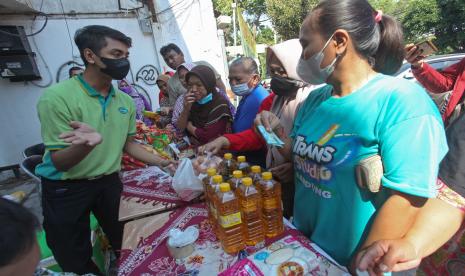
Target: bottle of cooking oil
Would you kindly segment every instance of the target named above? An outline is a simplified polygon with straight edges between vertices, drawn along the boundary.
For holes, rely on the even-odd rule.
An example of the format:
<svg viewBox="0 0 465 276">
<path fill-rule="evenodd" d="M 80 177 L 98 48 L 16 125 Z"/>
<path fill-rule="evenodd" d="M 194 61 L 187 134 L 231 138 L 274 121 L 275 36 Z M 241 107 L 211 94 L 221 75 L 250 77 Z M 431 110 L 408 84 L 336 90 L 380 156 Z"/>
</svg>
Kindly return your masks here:
<svg viewBox="0 0 465 276">
<path fill-rule="evenodd" d="M 217 224 L 218 216 L 216 206 L 217 196 L 217 192 L 218 194 L 220 184 L 223 182 L 223 177 L 220 175 L 216 175 L 212 177 L 212 181 L 207 187 L 207 197 L 208 199 L 207 204 L 208 210 L 209 220 L 212 226 L 212 228 L 215 234 L 217 234 Z"/>
<path fill-rule="evenodd" d="M 264 227 L 263 223 L 261 219 L 261 198 L 259 190 L 253 185 L 253 181 L 250 177 L 242 178 L 242 184 L 239 188 L 237 193 L 239 198 L 240 205 L 242 218 L 244 224 L 245 234 L 245 244 L 252 246 L 264 241 L 265 238 L 264 233 Z"/>
<path fill-rule="evenodd" d="M 231 189 L 235 192 L 238 192 L 236 191 L 242 183 L 243 174 L 241 170 L 236 170 L 233 172 L 233 176 L 229 181 Z"/>
<path fill-rule="evenodd" d="M 248 162 L 246 161 L 246 157 L 244 156 L 238 156 L 237 160 L 237 164 L 238 170 L 240 170 L 242 171 L 244 176 L 248 175 L 250 172 L 250 166 Z"/>
<path fill-rule="evenodd" d="M 284 229 L 283 226 L 283 220 L 281 198 L 281 187 L 280 183 L 274 180 L 271 172 L 263 172 L 262 175 L 262 180 L 260 180 L 258 185 L 260 192 L 262 200 L 262 218 L 265 228 L 265 233 L 266 237 L 273 237 L 278 235 L 282 233 Z"/>
<path fill-rule="evenodd" d="M 216 206 L 218 213 L 218 236 L 224 251 L 229 254 L 234 254 L 245 248 L 243 223 L 241 217 L 239 201 L 235 194 L 231 189 L 229 183 L 222 183 L 220 186 L 220 190 L 218 194 L 217 192 Z"/>
<path fill-rule="evenodd" d="M 226 181 L 230 179 L 232 176 L 233 171 L 237 169 L 237 164 L 233 158 L 232 154 L 230 153 L 226 153 L 225 155 L 224 153 L 224 158 L 222 162 L 220 163 L 219 168 L 220 168 L 219 171 L 220 173 Z"/>
<path fill-rule="evenodd" d="M 251 173 L 249 175 L 252 180 L 254 185 L 257 186 L 259 181 L 261 180 L 261 167 L 259 166 L 252 166 L 251 169 Z"/>
<path fill-rule="evenodd" d="M 207 176 L 203 179 L 203 183 L 205 196 L 206 201 L 208 201 L 208 186 L 211 185 L 211 184 L 213 180 L 212 178 L 217 174 L 217 172 L 215 168 L 211 168 L 207 169 Z"/>
</svg>

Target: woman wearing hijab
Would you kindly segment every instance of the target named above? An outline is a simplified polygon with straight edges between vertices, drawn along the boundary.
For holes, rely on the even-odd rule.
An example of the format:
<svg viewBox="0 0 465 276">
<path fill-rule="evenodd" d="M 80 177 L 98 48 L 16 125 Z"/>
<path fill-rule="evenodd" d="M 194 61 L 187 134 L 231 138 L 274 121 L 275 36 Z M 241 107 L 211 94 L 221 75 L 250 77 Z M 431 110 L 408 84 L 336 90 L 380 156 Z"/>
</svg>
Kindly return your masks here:
<svg viewBox="0 0 465 276">
<path fill-rule="evenodd" d="M 159 102 L 160 108 L 163 108 L 169 106 L 168 91 L 168 82 L 170 78 L 171 77 L 167 74 L 162 74 L 158 76 L 156 83 L 159 89 Z"/>
<path fill-rule="evenodd" d="M 220 136 L 231 131 L 232 116 L 226 99 L 216 91 L 216 80 L 214 71 L 207 66 L 200 65 L 195 67 L 189 72 L 185 76 L 187 91 L 184 97 L 184 103 L 182 111 L 177 122 L 178 128 L 187 130 L 192 142 L 195 146 L 203 145 Z"/>
<path fill-rule="evenodd" d="M 272 93 L 263 101 L 258 112 L 266 111 L 270 111 L 280 119 L 286 133 L 290 133 L 293 124 L 294 118 L 300 103 L 306 99 L 312 89 L 310 85 L 304 83 L 296 73 L 296 69 L 302 49 L 298 39 L 293 39 L 267 48 L 267 68 L 272 78 L 271 85 Z M 284 215 L 289 218 L 292 214 L 294 190 L 293 177 L 293 168 L 292 163 L 285 160 L 278 150 L 274 147 L 268 147 L 266 162 L 266 166 L 283 185 L 283 190 L 282 194 L 284 209 Z M 200 149 L 201 152 L 210 151 L 216 153 L 222 149 L 226 149 L 234 151 L 256 151 L 267 147 L 265 141 L 252 128 L 245 131 L 234 134 L 227 134 L 214 140 Z"/>
<path fill-rule="evenodd" d="M 164 128 L 169 124 L 171 123 L 172 113 L 172 109 L 169 105 L 168 90 L 168 82 L 171 76 L 166 73 L 165 73 L 158 76 L 156 83 L 159 88 L 159 103 L 161 116 L 157 124 L 159 127 Z"/>
<path fill-rule="evenodd" d="M 177 129 L 178 129 L 177 124 L 179 117 L 183 110 L 184 102 L 184 98 L 185 94 L 179 96 L 175 103 L 175 104 L 173 108 L 173 114 L 172 118 L 171 123 Z M 182 85 L 186 88 L 187 88 L 187 83 L 186 85 L 185 78 L 186 74 L 196 66 L 194 63 L 184 63 L 179 66 L 176 70 L 178 73 L 179 79 Z"/>
<path fill-rule="evenodd" d="M 174 106 L 172 119 L 171 122 L 174 127 L 180 132 L 184 131 L 186 129 L 178 127 L 178 121 L 179 117 L 183 110 L 185 94 L 179 97 L 176 101 Z M 181 84 L 187 89 L 187 83 L 185 78 L 188 72 L 192 70 L 197 64 L 191 63 L 182 63 L 177 69 L 177 70 Z M 236 109 L 232 104 L 229 99 L 225 91 L 221 90 L 216 87 L 216 91 L 222 96 L 224 97 L 227 102 L 231 112 L 231 115 L 234 116 Z"/>
<path fill-rule="evenodd" d="M 152 111 L 152 109 L 148 101 L 144 96 L 139 94 L 132 86 L 131 87 L 127 81 L 128 80 L 123 79 L 123 80 L 118 81 L 118 88 L 123 92 L 130 96 L 133 100 L 135 104 L 136 108 L 136 119 L 139 120 L 143 120 L 143 122 L 147 125 L 153 125 L 152 121 L 148 119 L 143 117 L 143 111 Z"/>
</svg>

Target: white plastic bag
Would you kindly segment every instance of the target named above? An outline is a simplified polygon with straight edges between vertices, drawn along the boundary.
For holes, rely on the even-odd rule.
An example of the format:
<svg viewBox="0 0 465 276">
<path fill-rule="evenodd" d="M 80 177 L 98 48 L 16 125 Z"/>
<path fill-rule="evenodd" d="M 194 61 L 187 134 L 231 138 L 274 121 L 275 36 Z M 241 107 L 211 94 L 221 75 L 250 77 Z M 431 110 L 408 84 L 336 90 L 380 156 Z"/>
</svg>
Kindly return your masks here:
<svg viewBox="0 0 465 276">
<path fill-rule="evenodd" d="M 191 160 L 187 158 L 183 158 L 180 163 L 174 175 L 173 180 L 173 188 L 181 199 L 185 201 L 190 201 L 197 197 L 203 193 L 203 186 L 201 181 L 195 174 L 192 164 Z"/>
</svg>

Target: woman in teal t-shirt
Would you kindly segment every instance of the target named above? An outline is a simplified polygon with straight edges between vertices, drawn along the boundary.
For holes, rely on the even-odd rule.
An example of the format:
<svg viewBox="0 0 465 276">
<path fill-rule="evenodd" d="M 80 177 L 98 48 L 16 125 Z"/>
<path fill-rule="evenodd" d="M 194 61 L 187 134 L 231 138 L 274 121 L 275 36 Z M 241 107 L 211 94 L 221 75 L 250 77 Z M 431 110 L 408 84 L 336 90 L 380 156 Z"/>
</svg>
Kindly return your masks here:
<svg viewBox="0 0 465 276">
<path fill-rule="evenodd" d="M 374 10 L 366 0 L 327 0 L 321 2 L 309 15 L 302 25 L 300 39 L 303 49 L 302 56 L 297 69 L 302 79 L 312 84 L 329 84 L 312 92 L 299 110 L 291 136 L 287 137 L 280 131 L 279 120 L 270 113 L 264 112 L 257 116 L 256 123 L 275 130 L 286 143 L 281 152 L 294 162 L 296 190 L 294 209 L 294 225 L 343 265 L 349 266 L 358 251 L 378 240 L 402 237 L 408 229 L 419 208 L 427 199 L 436 195 L 435 184 L 439 163 L 447 151 L 444 130 L 440 116 L 432 101 L 421 87 L 405 80 L 387 76 L 398 71 L 404 57 L 402 30 L 398 23 L 392 18 Z M 368 176 L 356 167 L 367 162 L 378 165 L 379 173 Z M 381 156 L 382 164 L 376 161 L 376 155 Z M 381 189 L 377 193 L 376 183 L 381 183 Z"/>
</svg>

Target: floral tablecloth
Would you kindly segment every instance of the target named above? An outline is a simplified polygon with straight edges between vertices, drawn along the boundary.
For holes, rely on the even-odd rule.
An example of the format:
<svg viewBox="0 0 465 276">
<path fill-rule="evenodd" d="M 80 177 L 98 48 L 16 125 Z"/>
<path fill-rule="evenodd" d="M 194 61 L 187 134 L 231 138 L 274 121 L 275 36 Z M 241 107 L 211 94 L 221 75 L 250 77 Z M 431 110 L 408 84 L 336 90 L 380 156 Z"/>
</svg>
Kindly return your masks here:
<svg viewBox="0 0 465 276">
<path fill-rule="evenodd" d="M 154 205 L 158 203 L 170 204 L 182 204 L 183 202 L 178 196 L 172 187 L 172 177 L 161 169 L 155 166 L 129 171 L 122 172 L 123 191 L 122 194 L 122 199 L 125 200 L 133 198 L 138 198 L 143 203 L 150 203 Z"/>
<path fill-rule="evenodd" d="M 210 224 L 208 221 L 208 214 L 204 204 L 195 204 L 190 206 L 178 209 L 170 214 L 169 220 L 161 227 L 145 238 L 140 240 L 138 245 L 132 250 L 122 250 L 119 262 L 119 276 L 132 275 L 152 276 L 159 275 L 216 275 L 231 267 L 238 261 L 252 254 L 262 248 L 287 235 L 293 235 L 297 238 L 304 241 L 309 244 L 311 243 L 301 234 L 297 231 L 292 229 L 286 229 L 285 233 L 273 239 L 267 239 L 265 244 L 255 247 L 250 247 L 235 256 L 229 255 L 222 250 L 221 245 L 213 232 Z M 195 244 L 195 252 L 186 258 L 178 260 L 174 259 L 170 254 L 166 245 L 169 229 L 176 228 L 184 229 L 192 225 L 198 225 L 200 232 L 199 237 Z"/>
<path fill-rule="evenodd" d="M 123 183 L 123 188 L 120 205 L 119 215 L 119 219 L 123 221 L 147 215 L 161 212 L 184 206 L 187 202 L 182 201 L 178 196 L 172 187 L 172 177 L 168 174 L 157 167 L 154 166 L 150 167 L 122 172 L 121 179 Z"/>
</svg>

